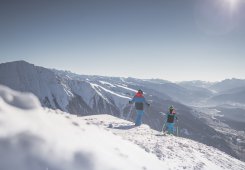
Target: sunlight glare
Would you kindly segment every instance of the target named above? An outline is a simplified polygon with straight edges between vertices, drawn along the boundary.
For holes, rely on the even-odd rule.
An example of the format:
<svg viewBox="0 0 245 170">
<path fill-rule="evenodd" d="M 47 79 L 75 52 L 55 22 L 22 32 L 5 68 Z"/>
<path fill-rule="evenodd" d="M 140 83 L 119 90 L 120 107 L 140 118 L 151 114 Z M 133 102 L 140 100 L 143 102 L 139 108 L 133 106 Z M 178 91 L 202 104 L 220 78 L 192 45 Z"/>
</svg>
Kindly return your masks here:
<svg viewBox="0 0 245 170">
<path fill-rule="evenodd" d="M 237 7 L 240 0 L 223 0 L 225 1 L 227 5 L 229 5 L 230 10 L 234 11 Z"/>
</svg>

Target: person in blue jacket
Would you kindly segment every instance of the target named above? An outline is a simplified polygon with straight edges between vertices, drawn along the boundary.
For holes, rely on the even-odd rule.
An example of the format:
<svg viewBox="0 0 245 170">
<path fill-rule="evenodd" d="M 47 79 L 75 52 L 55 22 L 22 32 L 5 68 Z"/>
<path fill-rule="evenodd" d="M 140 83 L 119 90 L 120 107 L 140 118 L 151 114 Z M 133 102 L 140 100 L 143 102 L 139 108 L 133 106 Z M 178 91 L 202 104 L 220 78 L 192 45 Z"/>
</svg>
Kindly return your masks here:
<svg viewBox="0 0 245 170">
<path fill-rule="evenodd" d="M 137 115 L 135 121 L 135 126 L 140 126 L 142 122 L 142 117 L 144 113 L 144 104 L 148 104 L 146 105 L 150 106 L 150 104 L 146 102 L 146 100 L 144 96 L 143 97 L 143 92 L 140 88 L 137 93 L 135 95 L 131 101 L 129 101 L 129 104 L 131 104 L 135 103 L 136 113 Z"/>
</svg>

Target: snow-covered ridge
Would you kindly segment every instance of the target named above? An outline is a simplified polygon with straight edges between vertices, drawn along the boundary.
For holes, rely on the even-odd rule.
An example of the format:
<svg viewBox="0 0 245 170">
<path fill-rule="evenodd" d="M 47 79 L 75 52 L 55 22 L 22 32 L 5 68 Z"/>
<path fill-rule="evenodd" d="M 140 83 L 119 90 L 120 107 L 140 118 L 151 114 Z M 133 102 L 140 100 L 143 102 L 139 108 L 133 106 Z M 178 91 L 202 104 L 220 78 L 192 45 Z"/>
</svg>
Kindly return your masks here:
<svg viewBox="0 0 245 170">
<path fill-rule="evenodd" d="M 26 92 L 30 92 L 36 95 L 39 99 L 42 105 L 43 106 L 55 109 L 59 109 L 70 113 L 84 115 L 91 114 L 108 113 L 117 115 L 122 114 L 123 110 L 128 102 L 129 99 L 128 94 L 129 89 L 123 88 L 112 84 L 106 81 L 97 81 L 96 78 L 78 75 L 72 73 L 48 69 L 30 64 L 24 61 L 17 61 L 13 62 L 0 64 L 0 83 L 16 90 Z"/>
<path fill-rule="evenodd" d="M 0 169 L 9 170 L 17 169 L 20 170 L 71 170 L 83 169 L 90 170 L 106 170 L 113 169 L 117 170 L 121 169 L 134 170 L 150 169 L 155 170 L 162 169 L 164 163 L 158 160 L 153 154 L 149 154 L 136 145 L 124 140 L 101 128 L 91 125 L 77 117 L 63 112 L 41 108 L 34 102 L 28 104 L 33 107 L 26 108 L 25 101 L 38 100 L 35 97 L 10 90 L 4 86 L 0 86 L 0 161 Z M 23 99 L 23 102 L 16 103 L 10 101 L 16 99 Z M 5 98 L 7 94 L 9 97 Z"/>
<path fill-rule="evenodd" d="M 38 99 L 31 93 L 22 93 L 14 91 L 11 89 L 7 87 L 1 86 L 0 84 L 0 99 L 2 104 L 6 104 L 10 106 L 16 107 L 20 109 L 26 110 L 37 109 L 41 108 L 41 106 Z"/>
<path fill-rule="evenodd" d="M 103 127 L 110 130 L 115 134 L 121 136 L 125 139 L 131 141 L 136 144 L 142 147 L 146 152 L 155 154 L 159 159 L 163 161 L 165 165 L 164 167 L 170 169 L 196 169 L 219 170 L 233 170 L 231 169 L 241 170 L 245 168 L 245 163 L 233 158 L 225 153 L 218 150 L 214 148 L 185 138 L 177 137 L 170 135 L 163 136 L 157 131 L 150 129 L 148 125 L 143 125 L 139 127 L 134 127 L 133 123 L 123 120 L 107 115 L 98 115 L 96 116 L 86 116 L 81 118 L 93 124 Z"/>
<path fill-rule="evenodd" d="M 45 109 L 41 108 L 36 97 L 29 94 L 16 92 L 4 86 L 0 86 L 0 169 L 9 170 L 15 169 L 22 170 L 68 170 L 75 170 L 79 169 L 94 170 L 107 170 L 111 169 L 118 170 L 130 170 L 191 169 L 213 169 L 217 170 L 222 169 L 241 170 L 245 169 L 245 163 L 235 159 L 218 150 L 193 141 L 177 137 L 169 136 L 155 136 L 158 132 L 151 129 L 147 126 L 135 127 L 130 122 L 107 115 L 84 117 L 79 117 L 56 110 Z M 114 128 L 107 128 L 111 123 Z M 25 102 L 30 102 L 27 106 Z"/>
</svg>

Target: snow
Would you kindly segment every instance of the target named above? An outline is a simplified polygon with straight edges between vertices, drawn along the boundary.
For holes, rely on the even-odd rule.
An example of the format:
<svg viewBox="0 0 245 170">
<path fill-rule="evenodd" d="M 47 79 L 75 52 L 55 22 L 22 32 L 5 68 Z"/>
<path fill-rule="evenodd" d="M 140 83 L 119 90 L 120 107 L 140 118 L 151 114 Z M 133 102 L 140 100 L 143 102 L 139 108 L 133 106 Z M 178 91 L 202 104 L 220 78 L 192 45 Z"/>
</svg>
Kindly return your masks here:
<svg viewBox="0 0 245 170">
<path fill-rule="evenodd" d="M 127 85 L 121 85 L 117 84 L 117 86 L 122 88 L 136 93 L 137 91 L 137 90 L 127 87 Z"/>
<path fill-rule="evenodd" d="M 29 93 L 21 93 L 21 94 L 26 97 L 22 97 L 21 95 L 15 95 L 20 93 L 15 92 L 9 88 L 7 87 L 0 86 L 2 88 L 4 88 L 4 90 L 0 90 L 0 94 L 1 98 L 0 99 L 2 104 L 6 103 L 7 104 L 10 106 L 19 107 L 17 108 L 24 109 L 30 109 L 39 108 L 41 107 L 39 101 L 33 94 Z"/>
<path fill-rule="evenodd" d="M 104 81 L 98 81 L 102 84 L 107 85 L 111 87 L 116 87 L 116 86 L 108 82 Z"/>
<path fill-rule="evenodd" d="M 94 125 L 90 125 L 85 121 L 75 116 L 56 110 L 43 109 L 36 102 L 37 98 L 32 95 L 12 91 L 4 86 L 0 86 L 0 169 L 9 170 L 15 169 L 22 170 L 44 170 L 48 169 L 53 170 L 75 170 L 79 169 L 94 170 L 107 170 L 118 169 L 136 170 L 149 169 L 160 170 L 165 164 L 156 158 L 153 154 L 148 154 L 138 146 L 115 135 L 114 134 Z M 10 102 L 17 98 L 23 100 L 23 102 Z M 29 103 L 30 107 L 26 107 L 25 101 L 34 101 Z"/>
<path fill-rule="evenodd" d="M 69 97 L 66 93 L 64 89 L 65 87 L 61 84 L 57 82 L 57 77 L 54 73 L 53 71 L 40 67 L 35 66 L 31 64 L 27 63 L 23 61 L 16 61 L 18 62 L 13 62 L 9 64 L 1 64 L 0 71 L 0 83 L 2 83 L 16 90 L 22 91 L 26 91 L 31 92 L 37 95 L 42 102 L 46 97 L 49 99 L 51 107 L 55 109 L 56 103 L 55 105 L 54 98 L 55 98 L 61 109 L 66 111 L 66 106 L 68 105 L 69 101 Z"/>
<path fill-rule="evenodd" d="M 108 99 L 112 99 L 113 102 L 114 100 L 115 105 L 118 107 L 122 114 L 123 110 L 124 109 L 128 102 L 131 98 L 117 93 L 113 91 L 99 85 L 94 83 L 90 83 L 94 90 L 105 100 L 109 103 L 110 103 L 110 100 Z"/>
<path fill-rule="evenodd" d="M 155 154 L 159 159 L 165 163 L 164 167 L 170 169 L 204 169 L 211 170 L 209 169 L 222 170 L 227 169 L 241 170 L 245 169 L 245 163 L 238 160 L 212 147 L 187 139 L 173 136 L 169 135 L 165 136 L 159 136 L 159 132 L 151 129 L 147 125 L 143 125 L 139 127 L 134 127 L 132 122 L 125 121 L 108 115 L 98 115 L 94 116 L 87 116 L 82 118 L 91 123 L 105 128 L 111 131 L 115 134 L 138 145 L 143 148 L 146 152 Z M 108 128 L 110 124 L 114 128 Z"/>
<path fill-rule="evenodd" d="M 74 93 L 82 97 L 83 99 L 86 103 L 86 104 L 92 108 L 93 107 L 93 103 L 92 99 L 97 93 L 98 92 L 94 90 L 93 86 L 89 83 L 85 81 L 71 81 L 70 80 L 69 85 L 71 88 L 73 92 Z M 99 95 L 103 97 L 101 94 Z"/>
<path fill-rule="evenodd" d="M 159 132 L 152 130 L 146 124 L 139 127 L 133 126 L 133 123 L 108 115 L 99 115 L 80 117 L 56 110 L 42 108 L 36 97 L 29 93 L 22 93 L 14 91 L 4 86 L 0 85 L 0 169 L 9 170 L 17 169 L 20 170 L 75 170 L 79 169 L 94 170 L 158 170 L 167 169 L 171 170 L 178 169 L 213 169 L 217 170 L 222 169 L 241 170 L 245 169 L 245 163 L 238 160 L 216 149 L 187 139 L 171 136 L 156 136 Z M 107 128 L 111 124 L 113 128 Z"/>
<path fill-rule="evenodd" d="M 36 66 L 23 61 L 14 62 L 1 64 L 0 71 L 0 83 L 19 91 L 25 92 L 29 92 L 33 93 L 38 97 L 41 102 L 43 106 L 47 106 L 51 108 L 57 108 L 68 112 L 71 105 L 72 105 L 71 101 L 77 96 L 81 97 L 88 106 L 93 110 L 94 103 L 98 103 L 101 97 L 108 105 L 115 106 L 122 114 L 124 108 L 130 98 L 125 94 L 125 90 L 123 91 L 118 87 L 112 83 L 109 83 L 109 81 L 98 81 L 93 79 L 93 77 L 89 78 L 85 76 L 80 76 L 66 71 L 64 72 L 52 70 L 41 67 Z"/>
<path fill-rule="evenodd" d="M 105 100 L 108 102 L 110 102 L 106 99 L 108 98 L 106 98 L 102 95 L 100 91 L 101 91 L 99 88 L 100 86 L 96 84 L 92 83 L 90 83 L 92 88 Z"/>
<path fill-rule="evenodd" d="M 101 86 L 97 86 L 100 88 L 109 93 L 119 97 L 124 98 L 128 100 L 128 99 L 132 99 L 130 98 L 116 93 Z"/>
</svg>

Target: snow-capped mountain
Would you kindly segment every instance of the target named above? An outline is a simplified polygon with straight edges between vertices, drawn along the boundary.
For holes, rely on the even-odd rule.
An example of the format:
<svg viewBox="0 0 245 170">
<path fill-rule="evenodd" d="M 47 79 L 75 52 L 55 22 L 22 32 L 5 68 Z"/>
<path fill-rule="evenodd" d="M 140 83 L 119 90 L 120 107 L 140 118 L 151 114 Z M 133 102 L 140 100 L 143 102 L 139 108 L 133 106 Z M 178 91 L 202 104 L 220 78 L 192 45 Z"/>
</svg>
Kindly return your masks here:
<svg viewBox="0 0 245 170">
<path fill-rule="evenodd" d="M 27 92 L 31 92 L 37 96 L 40 100 L 42 105 L 50 108 L 63 110 L 75 114 L 86 115 L 91 113 L 95 114 L 99 114 L 106 113 L 111 114 L 118 115 L 129 99 L 129 97 L 121 95 L 120 94 L 108 96 L 107 94 L 114 93 L 102 87 L 109 84 L 98 83 L 98 84 L 86 80 L 82 81 L 70 78 L 68 75 L 61 76 L 52 70 L 36 66 L 23 61 L 19 61 L 15 62 L 3 64 L 0 65 L 0 83 L 8 86 L 16 90 Z M 115 98 L 109 98 L 112 96 Z"/>
<path fill-rule="evenodd" d="M 245 84 L 244 86 L 231 89 L 227 90 L 221 92 L 209 99 L 210 104 L 212 101 L 212 103 L 221 104 L 228 104 L 226 103 L 233 104 L 244 104 L 245 106 Z"/>
<path fill-rule="evenodd" d="M 155 130 L 161 130 L 164 122 L 164 116 L 159 112 L 167 112 L 169 106 L 174 105 L 179 116 L 180 136 L 192 139 L 217 148 L 237 158 L 243 159 L 240 155 L 242 155 L 245 149 L 237 149 L 236 144 L 231 144 L 230 139 L 227 135 L 217 130 L 206 122 L 206 117 L 200 116 L 199 112 L 194 112 L 192 108 L 180 103 L 188 103 L 194 100 L 200 100 L 207 97 L 208 90 L 203 92 L 195 89 L 189 89 L 167 81 L 154 79 L 144 80 L 132 78 L 110 77 L 97 76 L 79 75 L 66 71 L 62 71 L 35 66 L 24 61 L 13 62 L 0 64 L 0 83 L 18 91 L 26 92 L 30 92 L 36 95 L 40 101 L 41 105 L 52 109 L 59 109 L 79 116 L 99 114 L 108 114 L 133 121 L 135 116 L 135 109 L 130 112 L 131 108 L 128 102 L 139 88 L 143 89 L 146 99 L 151 103 L 151 107 L 146 107 L 145 114 L 142 121 Z"/>
<path fill-rule="evenodd" d="M 237 79 L 233 78 L 231 79 L 227 79 L 220 82 L 217 82 L 211 86 L 209 88 L 218 92 L 220 92 L 232 89 L 241 87 L 245 87 L 245 80 L 241 79 Z"/>
<path fill-rule="evenodd" d="M 190 104 L 194 110 L 198 110 L 195 113 L 196 117 L 203 120 L 208 125 L 217 131 L 223 134 L 226 141 L 233 150 L 237 150 L 238 157 L 243 160 L 245 160 L 245 107 L 245 84 L 245 80 L 232 78 L 234 79 L 228 79 L 218 82 L 211 83 L 199 81 L 182 82 L 178 83 L 183 87 L 188 88 L 197 89 L 203 92 L 207 91 L 207 90 L 213 93 L 195 102 Z"/>
<path fill-rule="evenodd" d="M 182 86 L 191 88 L 194 87 L 194 88 L 196 87 L 203 88 L 207 89 L 208 88 L 214 84 L 216 83 L 203 81 L 198 80 L 194 80 L 192 81 L 184 81 L 177 83 Z"/>
<path fill-rule="evenodd" d="M 240 103 L 244 104 L 245 102 L 244 96 L 245 88 L 245 80 L 241 79 L 237 79 L 233 78 L 234 79 L 227 79 L 219 82 L 215 82 L 211 83 L 212 82 L 194 81 L 180 82 L 179 85 L 185 88 L 190 89 L 197 91 L 198 91 L 203 94 L 200 99 L 205 99 L 208 104 L 213 104 L 236 103 Z M 201 101 L 202 100 L 198 100 L 196 103 Z"/>
<path fill-rule="evenodd" d="M 139 127 L 134 127 L 132 123 L 109 115 L 99 115 L 80 117 L 57 110 L 42 108 L 38 100 L 33 94 L 16 92 L 6 87 L 0 85 L 0 169 L 9 170 L 15 169 L 22 170 L 68 170 L 75 170 L 79 169 L 94 170 L 106 170 L 110 169 L 119 170 L 140 170 L 144 169 L 150 170 L 167 169 L 171 170 L 178 169 L 202 169 L 207 170 L 212 169 L 219 170 L 241 170 L 245 169 L 245 163 L 234 158 L 216 149 L 191 140 L 172 136 L 157 136 L 158 132 L 149 128 L 146 124 Z"/>
</svg>

